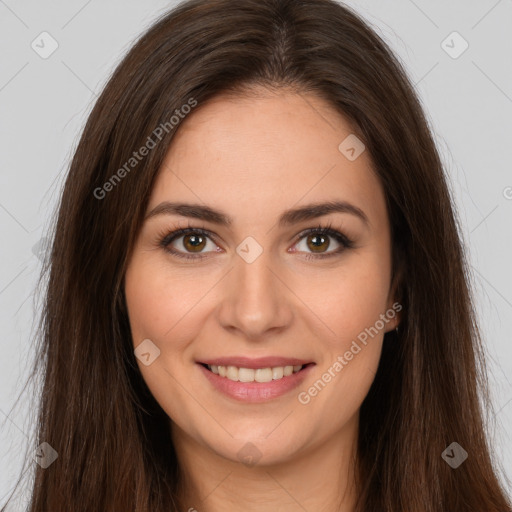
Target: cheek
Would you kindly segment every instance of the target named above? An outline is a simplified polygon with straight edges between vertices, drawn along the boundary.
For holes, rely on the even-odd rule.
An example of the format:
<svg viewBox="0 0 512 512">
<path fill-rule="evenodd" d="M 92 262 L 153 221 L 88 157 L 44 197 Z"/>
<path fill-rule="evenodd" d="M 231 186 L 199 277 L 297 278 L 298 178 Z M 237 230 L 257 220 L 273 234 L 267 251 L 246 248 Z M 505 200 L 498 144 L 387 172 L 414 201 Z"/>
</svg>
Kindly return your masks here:
<svg viewBox="0 0 512 512">
<path fill-rule="evenodd" d="M 125 281 L 125 289 L 128 312 L 135 345 L 145 338 L 149 338 L 162 343 L 172 337 L 176 340 L 172 343 L 175 347 L 179 343 L 175 335 L 179 332 L 182 338 L 184 328 L 191 325 L 189 318 L 194 314 L 194 306 L 208 290 L 208 283 L 189 275 L 181 275 L 171 272 L 161 264 L 139 256 L 134 258 L 127 271 Z"/>
<path fill-rule="evenodd" d="M 385 330 L 381 315 L 386 314 L 389 285 L 389 276 L 386 266 L 386 260 L 382 265 L 377 258 L 364 258 L 340 271 L 334 279 L 320 278 L 313 294 L 309 292 L 308 304 L 328 328 L 322 344 L 322 357 L 314 379 L 302 391 L 298 401 L 307 408 L 308 404 L 319 409 L 337 425 L 342 424 L 357 411 L 368 392 L 378 368 Z"/>
<path fill-rule="evenodd" d="M 382 342 L 382 338 L 378 335 L 366 347 L 359 343 L 359 347 L 355 348 L 349 343 L 346 351 L 338 353 L 323 366 L 307 388 L 301 389 L 298 398 L 302 410 L 304 425 L 314 425 L 317 418 L 323 418 L 325 435 L 334 434 L 339 428 L 349 424 L 351 419 L 356 416 L 374 380 L 380 357 Z M 347 352 L 352 354 L 350 361 L 346 356 Z"/>
<path fill-rule="evenodd" d="M 337 272 L 326 273 L 317 277 L 315 286 L 303 282 L 304 294 L 307 298 L 305 302 L 316 315 L 321 318 L 332 334 L 329 338 L 334 340 L 333 344 L 337 350 L 341 350 L 362 332 L 375 325 L 381 314 L 385 313 L 387 307 L 390 277 L 385 261 L 381 264 L 377 258 L 359 258 L 355 256 L 353 264 L 348 264 Z"/>
<path fill-rule="evenodd" d="M 190 286 L 190 277 L 187 278 L 189 286 L 184 283 L 179 284 L 175 275 L 171 281 L 171 273 L 158 263 L 146 261 L 143 253 L 134 257 L 127 270 L 125 280 L 125 293 L 134 349 L 145 339 L 151 340 L 159 349 L 159 355 L 147 366 L 138 357 L 136 360 L 143 379 L 156 400 L 171 418 L 188 416 L 195 405 L 189 394 L 181 392 L 182 388 L 179 382 L 190 381 L 188 385 L 194 387 L 193 379 L 186 369 L 189 363 L 187 359 L 187 349 L 196 335 L 199 324 L 191 313 L 195 311 L 193 306 L 205 292 L 200 287 Z"/>
</svg>

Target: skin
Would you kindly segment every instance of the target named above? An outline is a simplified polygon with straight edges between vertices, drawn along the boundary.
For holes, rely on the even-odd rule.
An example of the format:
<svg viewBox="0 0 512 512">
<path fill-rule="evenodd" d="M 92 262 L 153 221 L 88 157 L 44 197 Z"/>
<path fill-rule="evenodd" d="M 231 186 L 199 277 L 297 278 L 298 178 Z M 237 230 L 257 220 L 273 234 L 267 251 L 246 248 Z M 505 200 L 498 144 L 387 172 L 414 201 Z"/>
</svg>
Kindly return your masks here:
<svg viewBox="0 0 512 512">
<path fill-rule="evenodd" d="M 130 259 L 125 278 L 125 289 L 134 347 L 149 338 L 161 353 L 148 367 L 136 359 L 148 387 L 167 414 L 184 481 L 182 509 L 203 512 L 280 510 L 353 511 L 357 490 L 353 482 L 360 405 L 372 384 L 380 357 L 384 333 L 398 327 L 398 314 L 354 356 L 308 404 L 299 403 L 298 392 L 307 391 L 350 347 L 359 334 L 378 320 L 395 302 L 393 297 L 390 228 L 383 189 L 374 172 L 368 150 L 351 162 L 337 147 L 354 129 L 347 120 L 322 99 L 309 93 L 255 89 L 258 95 L 231 97 L 221 95 L 195 109 L 182 123 L 158 175 L 148 206 L 148 213 L 165 200 L 204 204 L 227 213 L 234 221 L 229 227 L 173 214 L 154 215 L 145 221 Z M 270 355 L 299 357 L 316 363 L 303 385 L 280 397 L 258 404 L 241 403 L 220 393 L 207 380 L 195 361 L 208 358 L 239 355 L 258 357 Z M 281 228 L 277 224 L 278 216 L 290 207 L 341 199 L 361 208 L 369 220 L 368 225 L 355 215 L 337 212 Z M 185 260 L 167 253 L 159 243 L 169 232 L 188 226 L 205 229 L 215 234 L 199 252 L 207 257 L 200 260 Z M 305 254 L 317 254 L 307 235 L 298 240 L 301 231 L 329 224 L 354 241 L 354 247 L 328 258 L 306 260 Z M 235 250 L 247 236 L 253 237 L 264 250 L 256 260 L 248 264 Z M 262 454 L 255 465 L 243 464 L 237 453 L 250 441 Z M 183 235 L 171 243 L 175 250 L 194 255 Z M 340 244 L 330 236 L 319 252 L 334 253 Z"/>
</svg>

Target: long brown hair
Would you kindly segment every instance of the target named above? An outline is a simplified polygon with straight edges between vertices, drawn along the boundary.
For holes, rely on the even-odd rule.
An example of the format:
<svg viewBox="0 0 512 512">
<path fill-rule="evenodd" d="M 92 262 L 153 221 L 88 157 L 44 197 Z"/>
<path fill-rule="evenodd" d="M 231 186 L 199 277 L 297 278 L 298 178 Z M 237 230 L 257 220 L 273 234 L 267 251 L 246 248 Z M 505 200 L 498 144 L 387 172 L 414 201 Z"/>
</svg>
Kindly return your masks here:
<svg viewBox="0 0 512 512">
<path fill-rule="evenodd" d="M 467 262 L 444 171 L 421 106 L 403 68 L 384 42 L 352 10 L 331 0 L 188 0 L 163 16 L 137 42 L 115 70 L 90 114 L 71 164 L 62 195 L 44 279 L 45 298 L 35 370 L 43 375 L 43 387 L 39 403 L 36 445 L 47 441 L 59 456 L 46 470 L 35 463 L 29 512 L 148 512 L 178 510 L 179 469 L 165 414 L 145 385 L 135 361 L 123 291 L 125 268 L 144 215 L 154 180 L 179 124 L 185 105 L 202 104 L 222 91 L 246 94 L 249 86 L 287 87 L 299 93 L 311 92 L 323 98 L 358 127 L 385 191 L 392 230 L 394 276 L 401 276 L 398 297 L 404 308 L 399 332 L 386 333 L 379 370 L 360 411 L 358 511 L 457 512 L 469 511 L 502 512 L 511 509 L 490 455 L 483 404 L 489 406 L 482 345 L 475 316 Z M 464 463 L 454 470 L 440 455 L 454 441 L 469 453 Z M 144 157 L 131 159 L 151 139 L 155 144 Z"/>
</svg>

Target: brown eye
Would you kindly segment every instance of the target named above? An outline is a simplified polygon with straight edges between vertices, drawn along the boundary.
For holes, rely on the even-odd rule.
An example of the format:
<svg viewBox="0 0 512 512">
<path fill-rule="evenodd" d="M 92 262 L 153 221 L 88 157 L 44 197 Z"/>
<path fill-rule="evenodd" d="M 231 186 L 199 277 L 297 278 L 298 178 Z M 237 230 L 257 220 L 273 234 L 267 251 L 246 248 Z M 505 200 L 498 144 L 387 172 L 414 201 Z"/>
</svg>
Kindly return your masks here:
<svg viewBox="0 0 512 512">
<path fill-rule="evenodd" d="M 320 227 L 309 229 L 301 233 L 298 243 L 296 243 L 294 252 L 301 252 L 306 259 L 314 259 L 325 258 L 340 255 L 346 250 L 354 247 L 354 242 L 344 234 L 336 230 L 329 227 Z"/>
<path fill-rule="evenodd" d="M 164 250 L 178 257 L 193 259 L 201 259 L 207 257 L 209 252 L 219 252 L 219 248 L 212 240 L 210 233 L 196 228 L 185 228 L 170 233 L 162 239 L 159 243 Z"/>
<path fill-rule="evenodd" d="M 192 252 L 201 252 L 204 247 L 205 247 L 206 243 L 206 239 L 204 236 L 196 234 L 188 234 L 183 237 L 183 245 L 186 250 Z"/>
<path fill-rule="evenodd" d="M 207 258 L 210 252 L 217 253 L 222 251 L 214 241 L 215 237 L 210 232 L 196 228 L 185 228 L 170 233 L 159 241 L 159 245 L 167 252 L 177 257 L 196 261 L 200 259 Z M 295 246 L 296 248 L 295 252 L 301 252 L 306 259 L 317 258 L 322 258 L 339 255 L 344 251 L 353 247 L 353 241 L 343 234 L 333 229 L 320 227 L 304 231 Z M 332 246 L 332 240 L 334 240 L 334 250 L 328 251 Z M 208 244 L 212 245 L 208 251 Z"/>
<path fill-rule="evenodd" d="M 312 234 L 308 236 L 306 242 L 309 248 L 314 252 L 323 252 L 328 249 L 330 244 L 329 237 L 322 234 Z"/>
</svg>

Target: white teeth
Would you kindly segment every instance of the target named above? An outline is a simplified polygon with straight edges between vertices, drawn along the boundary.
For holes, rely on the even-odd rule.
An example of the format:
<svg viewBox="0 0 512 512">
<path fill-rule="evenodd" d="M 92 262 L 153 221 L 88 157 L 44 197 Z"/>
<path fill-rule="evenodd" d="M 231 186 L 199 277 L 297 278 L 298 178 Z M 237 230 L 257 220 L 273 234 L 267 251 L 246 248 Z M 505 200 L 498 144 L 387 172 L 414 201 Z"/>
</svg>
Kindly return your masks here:
<svg viewBox="0 0 512 512">
<path fill-rule="evenodd" d="M 238 371 L 238 380 L 241 382 L 253 382 L 255 379 L 255 369 L 239 368 Z"/>
<path fill-rule="evenodd" d="M 227 372 L 226 377 L 231 380 L 236 381 L 238 381 L 238 368 L 234 366 L 228 366 L 227 368 Z"/>
<path fill-rule="evenodd" d="M 257 382 L 269 382 L 273 380 L 272 377 L 272 369 L 270 368 L 266 368 L 262 369 L 256 369 L 254 373 L 255 373 L 255 379 L 253 379 Z"/>
<path fill-rule="evenodd" d="M 272 368 L 272 376 L 273 380 L 276 380 L 282 378 L 284 373 L 284 368 L 282 367 L 274 367 L 276 368 Z"/>
<path fill-rule="evenodd" d="M 293 365 L 269 368 L 271 367 L 257 369 L 241 368 L 233 366 L 207 365 L 210 370 L 214 373 L 234 381 L 247 382 L 259 382 L 263 383 L 289 376 L 299 371 L 304 367 L 300 365 L 291 366 Z"/>
</svg>

